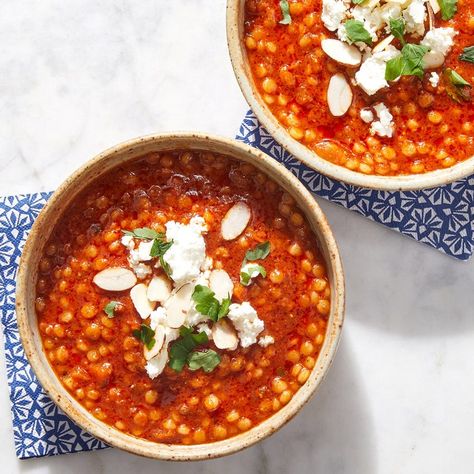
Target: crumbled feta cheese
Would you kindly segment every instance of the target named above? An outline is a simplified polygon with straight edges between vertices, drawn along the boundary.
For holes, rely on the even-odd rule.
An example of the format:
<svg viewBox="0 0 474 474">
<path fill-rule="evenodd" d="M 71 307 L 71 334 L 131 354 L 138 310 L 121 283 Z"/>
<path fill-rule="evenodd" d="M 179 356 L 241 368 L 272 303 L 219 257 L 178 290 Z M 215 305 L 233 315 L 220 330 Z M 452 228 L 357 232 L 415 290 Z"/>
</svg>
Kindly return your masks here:
<svg viewBox="0 0 474 474">
<path fill-rule="evenodd" d="M 150 266 L 142 263 L 131 263 L 129 258 L 130 265 L 132 269 L 136 275 L 138 279 L 144 279 L 153 272 Z"/>
<path fill-rule="evenodd" d="M 266 335 L 268 336 L 264 336 L 259 339 L 258 344 L 262 347 L 266 347 L 272 344 L 274 344 L 274 339 L 272 336 Z"/>
<path fill-rule="evenodd" d="M 438 86 L 440 78 L 438 73 L 434 72 L 431 72 L 429 79 L 429 81 L 433 88 L 435 88 Z"/>
<path fill-rule="evenodd" d="M 250 262 L 242 266 L 240 272 L 248 274 L 250 277 L 249 283 L 254 278 L 258 277 L 260 274 L 259 270 L 258 270 L 254 268 L 258 265 L 256 263 Z"/>
<path fill-rule="evenodd" d="M 133 250 L 135 247 L 135 243 L 132 235 L 123 235 L 121 239 L 121 243 L 130 250 Z"/>
<path fill-rule="evenodd" d="M 244 302 L 241 304 L 231 304 L 229 308 L 228 318 L 231 320 L 236 330 L 237 330 L 241 346 L 244 348 L 256 343 L 257 341 L 257 337 L 264 329 L 264 322 L 260 319 L 258 317 L 256 310 L 251 306 L 249 302 Z"/>
<path fill-rule="evenodd" d="M 344 19 L 346 18 L 350 4 L 346 1 L 340 0 L 323 0 L 323 4 L 321 18 L 326 28 L 331 31 L 336 31 Z"/>
<path fill-rule="evenodd" d="M 138 249 L 135 249 L 135 245 L 132 237 L 130 236 L 123 236 L 122 239 L 122 244 L 126 245 L 130 250 L 128 261 L 130 266 L 135 273 L 137 278 L 141 279 L 145 278 L 152 273 L 152 269 L 147 265 L 140 262 L 151 260 L 150 254 L 151 246 L 153 245 L 153 241 L 147 242 L 140 242 Z M 130 237 L 132 240 L 127 239 L 125 238 Z"/>
<path fill-rule="evenodd" d="M 371 110 L 367 108 L 364 108 L 360 110 L 360 116 L 362 120 L 366 123 L 369 123 L 373 121 L 374 120 L 374 116 L 372 111 Z"/>
<path fill-rule="evenodd" d="M 212 332 L 210 327 L 205 323 L 201 323 L 196 328 L 198 332 L 204 332 L 207 336 L 210 341 L 212 338 Z"/>
<path fill-rule="evenodd" d="M 403 17 L 405 21 L 405 28 L 407 33 L 417 34 L 417 35 L 421 36 L 424 34 L 425 30 L 424 24 L 426 16 L 425 0 L 412 0 L 408 6 L 403 12 Z"/>
<path fill-rule="evenodd" d="M 160 325 L 166 326 L 166 321 L 167 313 L 165 308 L 161 306 L 160 306 L 154 310 L 150 315 L 150 328 L 155 331 L 159 324 Z"/>
<path fill-rule="evenodd" d="M 389 111 L 389 109 L 382 103 L 374 105 L 374 109 L 379 119 L 380 120 L 372 122 L 370 130 L 371 134 L 377 134 L 382 137 L 392 137 L 394 125 L 392 121 L 393 117 Z"/>
<path fill-rule="evenodd" d="M 364 6 L 358 5 L 351 9 L 351 14 L 354 19 L 363 23 L 365 28 L 371 36 L 373 41 L 376 41 L 378 37 L 376 32 L 383 26 L 384 22 L 382 16 L 382 10 L 379 8 L 375 8 L 373 9 L 369 6 Z"/>
<path fill-rule="evenodd" d="M 381 89 L 388 86 L 385 76 L 386 62 L 400 54 L 400 53 L 396 48 L 390 45 L 384 50 L 376 53 L 365 59 L 355 77 L 357 83 L 368 95 L 372 95 Z"/>
<path fill-rule="evenodd" d="M 390 31 L 390 20 L 399 18 L 401 15 L 401 8 L 400 4 L 394 2 L 390 2 L 383 5 L 380 9 L 380 14 L 381 18 L 386 25 L 386 32 L 389 33 Z"/>
<path fill-rule="evenodd" d="M 202 268 L 206 263 L 205 242 L 202 235 L 207 229 L 204 219 L 200 216 L 193 217 L 188 225 L 183 224 L 173 221 L 166 222 L 166 236 L 168 241 L 173 240 L 173 244 L 164 255 L 163 258 L 170 267 L 171 271 L 171 277 L 175 282 L 177 286 L 190 281 L 198 277 Z"/>
<path fill-rule="evenodd" d="M 453 45 L 454 41 L 453 40 L 454 36 L 458 34 L 453 28 L 447 27 L 441 27 L 439 28 L 435 28 L 427 32 L 427 33 L 420 43 L 421 44 L 430 48 L 430 52 L 439 53 L 446 56 L 449 51 Z"/>
<path fill-rule="evenodd" d="M 140 261 L 148 261 L 152 259 L 151 254 L 150 256 L 151 249 L 154 243 L 153 239 L 152 241 L 148 241 L 140 242 L 140 243 L 138 247 L 138 257 Z"/>
</svg>

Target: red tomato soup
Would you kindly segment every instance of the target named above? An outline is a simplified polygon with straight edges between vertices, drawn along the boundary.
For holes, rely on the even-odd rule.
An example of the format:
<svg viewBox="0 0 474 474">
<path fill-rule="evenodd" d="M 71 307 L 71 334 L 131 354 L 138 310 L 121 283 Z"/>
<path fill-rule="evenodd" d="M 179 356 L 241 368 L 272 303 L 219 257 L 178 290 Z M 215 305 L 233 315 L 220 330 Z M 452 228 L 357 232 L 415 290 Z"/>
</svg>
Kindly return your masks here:
<svg viewBox="0 0 474 474">
<path fill-rule="evenodd" d="M 256 87 L 267 106 L 291 136 L 328 161 L 361 173 L 392 176 L 427 172 L 452 166 L 474 155 L 474 109 L 472 101 L 472 87 L 474 83 L 474 2 L 466 0 L 448 2 L 437 0 L 368 0 L 361 2 L 346 0 L 245 0 L 245 45 Z"/>
<path fill-rule="evenodd" d="M 68 392 L 98 419 L 126 433 L 157 442 L 180 444 L 198 444 L 229 438 L 262 422 L 287 404 L 306 381 L 315 364 L 324 339 L 330 307 L 330 290 L 325 265 L 308 223 L 292 198 L 253 166 L 227 157 L 199 151 L 186 151 L 147 155 L 126 166 L 108 173 L 82 192 L 57 223 L 39 265 L 36 302 L 38 321 L 44 349 L 51 366 Z"/>
</svg>

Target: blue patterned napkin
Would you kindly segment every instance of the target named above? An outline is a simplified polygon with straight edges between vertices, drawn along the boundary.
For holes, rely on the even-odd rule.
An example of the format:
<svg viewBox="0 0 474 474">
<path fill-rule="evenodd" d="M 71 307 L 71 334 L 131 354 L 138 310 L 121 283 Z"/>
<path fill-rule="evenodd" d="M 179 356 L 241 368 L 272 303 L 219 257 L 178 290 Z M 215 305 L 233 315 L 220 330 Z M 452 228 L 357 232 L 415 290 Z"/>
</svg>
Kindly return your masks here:
<svg viewBox="0 0 474 474">
<path fill-rule="evenodd" d="M 273 139 L 271 135 L 261 126 L 252 111 L 249 111 L 244 118 L 236 138 L 261 150 L 283 164 L 298 177 L 307 188 L 314 194 L 329 200 L 410 237 L 433 247 L 451 256 L 461 260 L 469 259 L 474 249 L 474 175 L 442 187 L 419 191 L 393 192 L 378 191 L 357 187 L 332 180 L 320 174 L 298 161 Z"/>
<path fill-rule="evenodd" d="M 0 197 L 0 297 L 1 319 L 4 331 L 6 368 L 13 422 L 14 439 L 16 455 L 21 459 L 100 449 L 107 446 L 79 428 L 55 405 L 42 389 L 26 358 L 19 337 L 15 313 L 15 289 L 16 277 L 21 251 L 28 233 L 35 219 L 49 197 L 52 193 L 39 193 L 35 194 L 4 197 Z"/>
</svg>

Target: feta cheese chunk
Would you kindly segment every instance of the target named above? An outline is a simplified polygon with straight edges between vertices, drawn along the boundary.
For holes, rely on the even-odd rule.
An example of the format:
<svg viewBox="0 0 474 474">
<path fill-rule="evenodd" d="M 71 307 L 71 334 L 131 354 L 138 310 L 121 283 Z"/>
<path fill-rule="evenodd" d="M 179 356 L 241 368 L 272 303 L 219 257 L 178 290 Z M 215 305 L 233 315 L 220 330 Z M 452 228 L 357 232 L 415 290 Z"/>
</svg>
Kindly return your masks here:
<svg viewBox="0 0 474 474">
<path fill-rule="evenodd" d="M 204 332 L 207 336 L 210 341 L 212 338 L 212 332 L 210 327 L 205 323 L 201 323 L 196 328 L 198 333 L 200 332 Z"/>
<path fill-rule="evenodd" d="M 430 48 L 430 53 L 438 53 L 446 56 L 449 51 L 453 45 L 454 41 L 453 42 L 454 37 L 458 34 L 453 28 L 447 27 L 442 27 L 438 28 L 435 28 L 427 32 L 427 33 L 420 43 L 421 44 Z"/>
<path fill-rule="evenodd" d="M 425 30 L 424 24 L 427 13 L 426 14 L 425 0 L 412 0 L 408 6 L 403 12 L 403 16 L 405 23 L 406 32 L 414 34 L 421 36 L 424 34 Z"/>
<path fill-rule="evenodd" d="M 429 77 L 429 81 L 433 88 L 435 88 L 438 86 L 440 78 L 438 73 L 432 71 Z"/>
<path fill-rule="evenodd" d="M 336 31 L 342 22 L 346 17 L 348 12 L 350 3 L 346 1 L 340 0 L 323 0 L 323 4 L 322 8 L 321 19 L 328 30 L 332 31 Z"/>
<path fill-rule="evenodd" d="M 400 53 L 396 48 L 389 44 L 386 49 L 369 56 L 362 64 L 359 70 L 355 75 L 355 79 L 357 83 L 368 95 L 372 95 L 381 89 L 388 86 L 385 76 L 386 62 L 400 54 Z"/>
<path fill-rule="evenodd" d="M 371 134 L 376 134 L 382 137 L 392 137 L 393 133 L 394 125 L 392 121 L 393 117 L 389 111 L 389 109 L 382 103 L 374 105 L 374 109 L 379 119 L 380 120 L 372 122 L 370 130 Z"/>
<path fill-rule="evenodd" d="M 121 239 L 121 243 L 130 250 L 133 250 L 135 247 L 135 243 L 132 235 L 123 235 Z"/>
<path fill-rule="evenodd" d="M 372 111 L 371 110 L 367 108 L 364 108 L 360 110 L 360 116 L 362 120 L 366 123 L 369 123 L 373 121 L 374 120 L 374 116 Z"/>
<path fill-rule="evenodd" d="M 266 347 L 272 344 L 274 344 L 274 339 L 272 336 L 268 335 L 266 336 L 260 337 L 258 344 L 262 347 Z"/>
<path fill-rule="evenodd" d="M 175 282 L 177 286 L 182 285 L 198 277 L 202 268 L 206 265 L 206 255 L 205 251 L 206 247 L 204 239 L 202 235 L 207 229 L 204 219 L 200 216 L 194 216 L 188 225 L 172 221 L 166 222 L 166 237 L 168 241 L 173 240 L 173 244 L 163 256 L 164 261 L 170 266 L 171 272 L 171 277 Z"/>
<path fill-rule="evenodd" d="M 382 10 L 379 8 L 375 8 L 373 9 L 369 6 L 364 6 L 358 5 L 351 9 L 351 14 L 354 19 L 363 23 L 365 28 L 371 36 L 373 41 L 376 41 L 378 37 L 376 32 L 384 26 L 384 21 L 382 15 Z"/>
<path fill-rule="evenodd" d="M 237 330 L 240 341 L 241 347 L 245 348 L 257 342 L 257 337 L 264 329 L 264 322 L 260 319 L 258 317 L 256 310 L 251 306 L 249 302 L 244 302 L 241 304 L 231 304 L 229 308 L 228 318 L 231 320 L 236 330 Z"/>
</svg>

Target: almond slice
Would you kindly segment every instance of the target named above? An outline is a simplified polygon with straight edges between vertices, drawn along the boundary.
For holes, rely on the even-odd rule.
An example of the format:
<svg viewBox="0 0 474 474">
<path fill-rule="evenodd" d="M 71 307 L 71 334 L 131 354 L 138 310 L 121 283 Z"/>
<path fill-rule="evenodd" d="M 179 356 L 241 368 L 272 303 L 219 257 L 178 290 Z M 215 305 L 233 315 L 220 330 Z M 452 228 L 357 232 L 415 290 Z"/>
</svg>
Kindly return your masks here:
<svg viewBox="0 0 474 474">
<path fill-rule="evenodd" d="M 222 319 L 212 326 L 212 335 L 214 343 L 218 349 L 222 349 L 235 350 L 238 345 L 238 338 L 234 329 L 229 322 L 224 319 Z"/>
<path fill-rule="evenodd" d="M 232 296 L 234 286 L 232 281 L 228 273 L 225 270 L 217 269 L 212 271 L 211 272 L 209 278 L 209 287 L 215 294 L 215 296 L 220 302 L 224 299 Z"/>
<path fill-rule="evenodd" d="M 144 356 L 147 361 L 151 359 L 157 355 L 160 351 L 163 346 L 165 335 L 165 330 L 162 325 L 158 325 L 155 331 L 154 339 L 155 343 L 150 351 L 145 345 L 144 348 Z"/>
<path fill-rule="evenodd" d="M 130 289 L 136 284 L 137 280 L 136 276 L 131 270 L 121 267 L 110 267 L 101 271 L 94 276 L 93 281 L 99 288 L 109 291 L 122 291 Z"/>
<path fill-rule="evenodd" d="M 440 10 L 440 6 L 437 0 L 429 0 L 429 8 L 430 6 L 434 14 L 437 14 Z M 430 28 L 431 30 L 431 25 Z"/>
<path fill-rule="evenodd" d="M 442 54 L 438 52 L 432 51 L 430 51 L 424 55 L 423 60 L 423 68 L 426 69 L 432 69 L 437 68 L 443 65 L 445 60 L 445 56 Z"/>
<path fill-rule="evenodd" d="M 147 298 L 151 301 L 157 301 L 163 304 L 167 300 L 171 294 L 171 282 L 164 275 L 153 277 L 148 286 L 147 293 Z"/>
<path fill-rule="evenodd" d="M 353 94 L 351 88 L 343 74 L 339 73 L 332 76 L 329 82 L 327 93 L 327 100 L 330 111 L 332 115 L 337 117 L 342 116 L 348 111 L 353 99 Z"/>
<path fill-rule="evenodd" d="M 373 48 L 372 53 L 373 54 L 385 50 L 388 45 L 394 40 L 394 36 L 393 35 L 389 35 L 381 41 Z"/>
<path fill-rule="evenodd" d="M 432 30 L 435 26 L 435 14 L 431 5 L 431 3 L 427 3 L 426 6 L 427 6 L 429 25 L 429 30 Z"/>
<path fill-rule="evenodd" d="M 132 288 L 130 292 L 130 296 L 135 308 L 139 314 L 142 319 L 148 318 L 154 309 L 156 305 L 155 303 L 148 300 L 147 295 L 147 286 L 142 283 L 136 285 Z"/>
<path fill-rule="evenodd" d="M 336 61 L 341 64 L 349 66 L 360 66 L 362 56 L 361 53 L 357 47 L 348 44 L 336 39 L 325 39 L 321 41 L 321 47 L 324 52 L 332 59 Z"/>
<path fill-rule="evenodd" d="M 187 283 L 178 289 L 176 292 L 172 293 L 164 305 L 167 311 L 167 323 L 172 328 L 178 328 L 183 325 L 188 311 L 191 306 L 191 298 L 194 288 L 194 287 L 191 283 Z"/>
<path fill-rule="evenodd" d="M 238 202 L 229 209 L 223 219 L 221 225 L 221 233 L 224 240 L 232 240 L 239 236 L 244 231 L 250 220 L 251 214 L 249 206 L 243 202 Z"/>
</svg>

